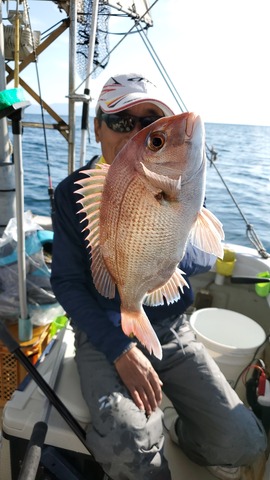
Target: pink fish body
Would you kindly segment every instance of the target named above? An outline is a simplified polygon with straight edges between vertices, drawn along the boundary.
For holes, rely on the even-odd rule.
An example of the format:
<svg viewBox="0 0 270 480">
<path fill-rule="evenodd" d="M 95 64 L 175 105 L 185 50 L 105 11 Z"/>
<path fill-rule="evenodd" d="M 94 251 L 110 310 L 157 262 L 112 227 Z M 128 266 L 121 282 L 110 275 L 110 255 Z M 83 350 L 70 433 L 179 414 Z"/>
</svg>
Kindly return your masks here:
<svg viewBox="0 0 270 480">
<path fill-rule="evenodd" d="M 114 298 L 116 285 L 121 301 L 121 325 L 125 334 L 135 336 L 152 353 L 158 358 L 162 359 L 162 350 L 158 339 L 143 309 L 143 304 L 152 305 L 164 304 L 164 297 L 168 304 L 178 300 L 186 283 L 178 265 L 184 254 L 188 238 L 198 248 L 221 257 L 223 253 L 221 241 L 224 237 L 221 224 L 213 214 L 203 207 L 206 165 L 204 150 L 204 127 L 200 117 L 192 113 L 186 113 L 171 117 L 164 117 L 137 133 L 120 151 L 111 166 L 103 165 L 93 170 L 84 171 L 88 177 L 77 182 L 82 187 L 76 192 L 82 194 L 81 202 L 88 224 L 89 234 L 87 238 L 91 253 L 91 267 L 94 284 L 100 293 L 109 298 Z"/>
</svg>

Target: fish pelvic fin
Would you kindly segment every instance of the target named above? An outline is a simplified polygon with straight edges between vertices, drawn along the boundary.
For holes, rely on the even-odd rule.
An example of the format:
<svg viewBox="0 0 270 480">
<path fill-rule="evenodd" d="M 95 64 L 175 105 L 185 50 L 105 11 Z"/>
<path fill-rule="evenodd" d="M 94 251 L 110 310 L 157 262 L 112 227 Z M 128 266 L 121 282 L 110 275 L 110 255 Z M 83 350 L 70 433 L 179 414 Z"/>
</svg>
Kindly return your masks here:
<svg viewBox="0 0 270 480">
<path fill-rule="evenodd" d="M 161 345 L 157 336 L 148 318 L 143 310 L 134 312 L 135 311 L 131 312 L 121 307 L 121 324 L 123 332 L 128 336 L 134 336 L 146 347 L 149 352 L 161 360 L 163 355 Z"/>
<path fill-rule="evenodd" d="M 145 175 L 148 180 L 153 187 L 160 189 L 160 190 L 165 192 L 169 197 L 174 198 L 178 198 L 180 194 L 181 188 L 181 175 L 178 180 L 176 180 L 172 179 L 167 176 L 161 175 L 151 171 L 141 162 L 142 167 Z"/>
<path fill-rule="evenodd" d="M 175 271 L 168 281 L 162 286 L 155 290 L 149 294 L 144 298 L 143 304 L 149 306 L 156 306 L 165 304 L 164 300 L 166 299 L 167 304 L 173 303 L 179 300 L 183 291 L 183 287 L 189 288 L 189 286 L 182 275 L 186 274 L 177 267 Z"/>
<path fill-rule="evenodd" d="M 191 231 L 190 236 L 191 243 L 195 245 L 198 248 L 208 253 L 213 254 L 222 259 L 224 254 L 223 247 L 221 241 L 224 240 L 224 233 L 221 222 L 217 218 L 214 214 L 204 207 L 203 206 L 198 215 L 196 222 Z"/>
<path fill-rule="evenodd" d="M 100 246 L 100 204 L 107 174 L 110 166 L 106 164 L 97 165 L 97 168 L 82 171 L 87 177 L 74 182 L 80 186 L 80 188 L 74 192 L 83 196 L 76 202 L 82 204 L 82 209 L 77 213 L 84 213 L 85 215 L 83 222 L 85 219 L 87 223 L 83 231 L 89 230 L 86 238 L 87 246 L 90 250 L 91 262 L 91 268 L 93 280 L 96 288 L 100 294 L 108 298 L 114 298 L 115 294 L 115 284 L 105 265 Z"/>
</svg>

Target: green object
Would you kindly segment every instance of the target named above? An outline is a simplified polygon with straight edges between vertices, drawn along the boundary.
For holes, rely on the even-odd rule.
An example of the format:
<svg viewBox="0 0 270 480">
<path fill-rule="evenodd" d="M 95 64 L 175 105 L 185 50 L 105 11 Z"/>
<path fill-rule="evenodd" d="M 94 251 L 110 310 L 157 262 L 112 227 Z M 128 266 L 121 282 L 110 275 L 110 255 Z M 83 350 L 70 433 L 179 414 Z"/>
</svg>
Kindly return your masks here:
<svg viewBox="0 0 270 480">
<path fill-rule="evenodd" d="M 24 91 L 20 86 L 19 88 L 7 89 L 3 91 L 0 92 L 0 110 L 2 110 L 13 105 L 14 104 L 27 101 L 26 100 L 24 92 Z"/>
<path fill-rule="evenodd" d="M 255 286 L 255 290 L 258 296 L 265 297 L 270 293 L 270 283 L 266 283 L 266 282 L 264 283 L 257 283 Z M 258 274 L 257 273 L 257 277 L 264 278 L 270 278 L 270 273 L 268 272 L 262 272 Z"/>
<path fill-rule="evenodd" d="M 67 323 L 68 319 L 64 314 L 63 316 L 59 316 L 55 318 L 55 319 L 51 324 L 50 331 L 50 335 L 53 336 L 61 329 L 65 327 Z"/>
</svg>

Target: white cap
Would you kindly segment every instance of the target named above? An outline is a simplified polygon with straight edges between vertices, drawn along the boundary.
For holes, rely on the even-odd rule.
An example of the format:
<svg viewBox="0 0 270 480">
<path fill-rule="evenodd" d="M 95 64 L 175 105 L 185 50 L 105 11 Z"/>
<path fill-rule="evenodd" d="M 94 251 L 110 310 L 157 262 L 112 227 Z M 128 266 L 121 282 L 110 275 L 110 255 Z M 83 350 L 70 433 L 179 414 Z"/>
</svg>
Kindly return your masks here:
<svg viewBox="0 0 270 480">
<path fill-rule="evenodd" d="M 106 113 L 116 113 L 141 103 L 149 102 L 159 107 L 163 112 L 165 116 L 169 116 L 174 115 L 174 113 L 169 106 L 165 104 L 161 98 L 162 95 L 158 88 L 150 81 L 137 73 L 117 75 L 108 79 L 102 89 L 96 107 L 96 114 L 99 108 Z"/>
</svg>

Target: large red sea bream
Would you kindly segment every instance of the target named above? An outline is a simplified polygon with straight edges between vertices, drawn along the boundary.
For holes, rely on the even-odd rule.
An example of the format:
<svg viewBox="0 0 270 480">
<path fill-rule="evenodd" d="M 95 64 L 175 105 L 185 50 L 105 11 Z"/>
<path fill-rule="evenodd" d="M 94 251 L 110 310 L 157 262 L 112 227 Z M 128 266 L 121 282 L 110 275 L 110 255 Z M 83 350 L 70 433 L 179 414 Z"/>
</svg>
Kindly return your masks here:
<svg viewBox="0 0 270 480">
<path fill-rule="evenodd" d="M 220 257 L 224 255 L 221 241 L 224 237 L 221 224 L 215 216 L 204 207 L 206 162 L 204 151 L 205 140 L 203 124 L 200 117 L 192 113 L 185 113 L 175 116 L 162 118 L 137 133 L 120 151 L 111 166 L 101 164 L 98 168 L 84 171 L 87 177 L 77 182 L 82 187 L 76 192 L 82 194 L 81 202 L 88 224 L 89 234 L 87 239 L 91 252 L 91 269 L 95 287 L 104 297 L 113 298 L 117 287 L 121 301 L 121 326 L 126 335 L 134 335 L 152 353 L 158 358 L 162 359 L 162 350 L 158 339 L 145 313 L 142 304 L 159 305 L 164 303 L 164 297 L 168 304 L 176 301 L 180 298 L 183 287 L 186 283 L 178 265 L 184 254 L 187 241 L 190 241 L 200 249 Z"/>
</svg>

